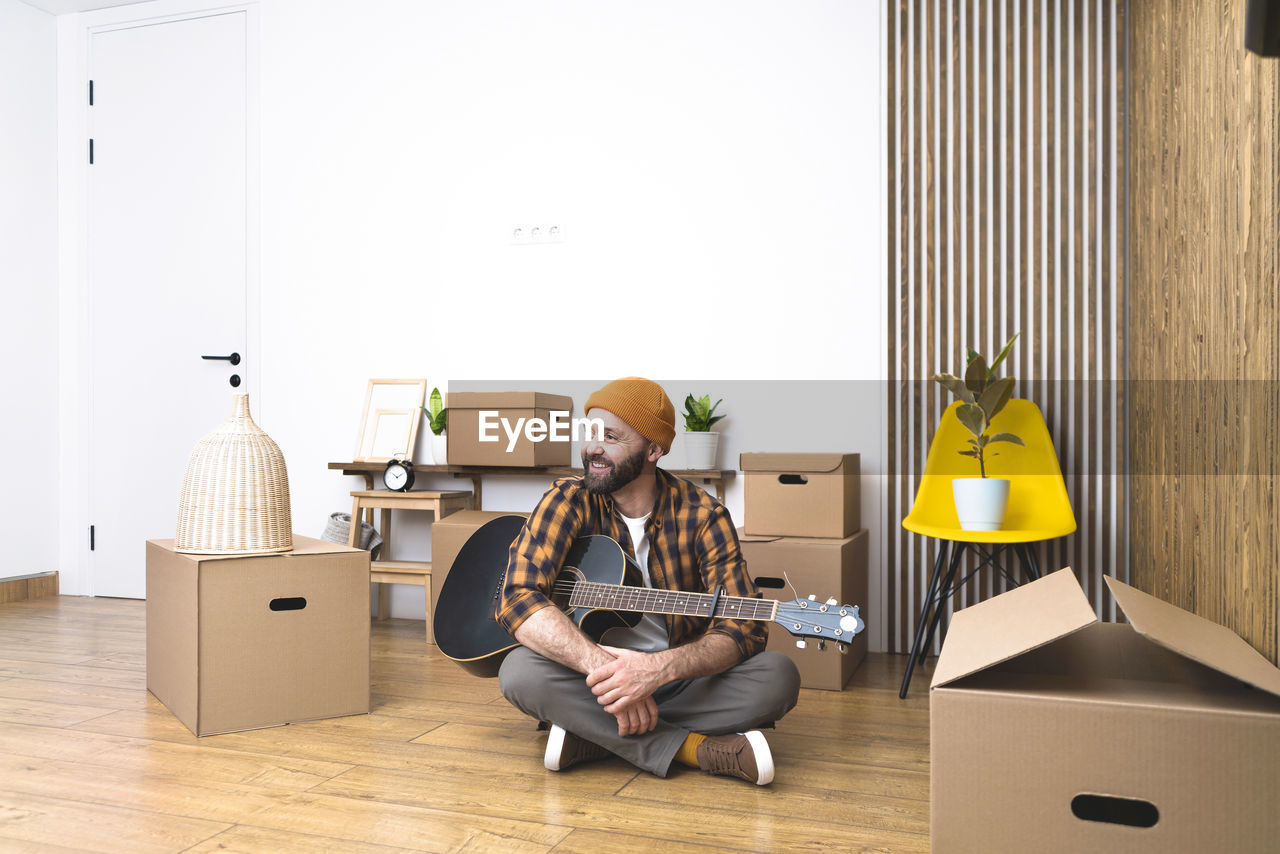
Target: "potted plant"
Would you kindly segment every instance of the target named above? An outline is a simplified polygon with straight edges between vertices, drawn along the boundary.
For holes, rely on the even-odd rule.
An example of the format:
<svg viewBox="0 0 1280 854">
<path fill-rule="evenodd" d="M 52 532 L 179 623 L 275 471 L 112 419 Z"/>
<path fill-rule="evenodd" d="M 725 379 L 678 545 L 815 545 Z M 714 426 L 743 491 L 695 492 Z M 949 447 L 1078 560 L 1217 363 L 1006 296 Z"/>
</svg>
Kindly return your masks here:
<svg viewBox="0 0 1280 854">
<path fill-rule="evenodd" d="M 722 419 L 724 415 L 714 415 L 715 409 L 724 401 L 718 400 L 713 406 L 710 402 L 710 394 L 695 399 L 691 394 L 686 396 L 684 418 L 685 424 L 684 443 L 687 469 L 714 469 L 716 465 L 716 455 L 718 447 L 719 433 L 711 430 L 712 425 Z"/>
<path fill-rule="evenodd" d="M 433 464 L 438 465 L 446 465 L 447 451 L 447 438 L 445 434 L 447 409 L 443 405 L 443 399 L 440 391 L 437 387 L 432 390 L 427 406 L 422 407 L 429 427 L 431 431 L 430 442 L 430 447 Z"/>
<path fill-rule="evenodd" d="M 951 374 L 939 373 L 932 378 L 954 394 L 961 401 L 955 415 L 973 437 L 967 440 L 970 448 L 959 451 L 960 455 L 977 459 L 979 477 L 958 477 L 952 480 L 953 495 L 961 528 L 967 530 L 1000 530 L 1007 505 L 1010 483 L 1007 479 L 987 477 L 985 465 L 990 446 L 999 443 L 1024 444 L 1020 437 L 1007 432 L 989 433 L 991 421 L 1006 405 L 1012 394 L 1016 380 L 1013 376 L 992 380 L 996 371 L 1007 357 L 1018 334 L 1014 333 L 991 364 L 971 347 L 967 349 L 966 366 L 963 379 Z"/>
</svg>

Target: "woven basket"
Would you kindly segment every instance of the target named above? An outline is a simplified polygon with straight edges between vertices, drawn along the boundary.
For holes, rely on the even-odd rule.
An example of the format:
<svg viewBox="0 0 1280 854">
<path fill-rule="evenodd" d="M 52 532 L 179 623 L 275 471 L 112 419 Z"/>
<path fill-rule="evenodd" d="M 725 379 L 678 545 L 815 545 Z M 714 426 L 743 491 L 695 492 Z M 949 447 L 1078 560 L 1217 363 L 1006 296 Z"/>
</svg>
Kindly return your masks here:
<svg viewBox="0 0 1280 854">
<path fill-rule="evenodd" d="M 291 518 L 288 479 L 284 458 L 278 446 L 251 419 L 247 394 L 237 392 L 231 419 L 198 442 L 188 461 L 180 499 L 175 551 L 199 554 L 244 554 L 282 552 L 292 550 Z"/>
</svg>

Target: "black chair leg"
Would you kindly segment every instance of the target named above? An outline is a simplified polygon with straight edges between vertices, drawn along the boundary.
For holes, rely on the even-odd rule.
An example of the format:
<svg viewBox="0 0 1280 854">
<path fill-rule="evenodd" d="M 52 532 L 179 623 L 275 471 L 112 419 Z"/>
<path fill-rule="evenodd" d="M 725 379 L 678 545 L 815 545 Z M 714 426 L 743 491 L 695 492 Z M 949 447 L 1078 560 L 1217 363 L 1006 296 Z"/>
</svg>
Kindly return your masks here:
<svg viewBox="0 0 1280 854">
<path fill-rule="evenodd" d="M 954 544 L 949 568 L 944 580 L 938 591 L 938 599 L 930 624 L 925 642 L 919 652 L 919 660 L 922 664 L 933 644 L 934 637 L 941 622 L 949 596 L 943 595 L 953 586 L 965 549 L 965 543 L 958 542 Z"/>
<path fill-rule="evenodd" d="M 1028 561 L 1031 568 L 1033 579 L 1039 579 L 1041 575 L 1036 548 L 1037 543 L 1026 543 L 1024 548 L 1028 557 Z"/>
<path fill-rule="evenodd" d="M 1036 576 L 1034 575 L 1028 554 L 1026 544 L 1016 544 L 1014 547 L 1021 568 L 1025 577 L 1028 581 L 1035 580 Z"/>
<path fill-rule="evenodd" d="M 946 563 L 949 547 L 953 545 L 947 540 L 939 540 L 939 551 L 934 565 L 928 590 L 917 625 L 913 643 L 907 664 L 907 668 L 900 691 L 900 699 L 905 699 L 909 686 L 926 627 L 930 617 L 930 607 L 936 594 L 942 569 Z"/>
</svg>

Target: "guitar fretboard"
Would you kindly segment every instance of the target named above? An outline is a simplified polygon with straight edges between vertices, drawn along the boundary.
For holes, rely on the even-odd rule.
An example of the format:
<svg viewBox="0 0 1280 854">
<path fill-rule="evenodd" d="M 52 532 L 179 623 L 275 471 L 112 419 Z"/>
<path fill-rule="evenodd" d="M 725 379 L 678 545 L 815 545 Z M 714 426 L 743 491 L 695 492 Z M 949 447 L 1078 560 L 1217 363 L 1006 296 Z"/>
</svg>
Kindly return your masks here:
<svg viewBox="0 0 1280 854">
<path fill-rule="evenodd" d="M 624 611 L 753 620 L 774 620 L 779 602 L 769 599 L 723 596 L 716 603 L 715 615 L 709 613 L 714 595 L 651 588 L 615 585 L 583 581 L 574 584 L 569 603 L 571 607 L 601 608 Z"/>
</svg>

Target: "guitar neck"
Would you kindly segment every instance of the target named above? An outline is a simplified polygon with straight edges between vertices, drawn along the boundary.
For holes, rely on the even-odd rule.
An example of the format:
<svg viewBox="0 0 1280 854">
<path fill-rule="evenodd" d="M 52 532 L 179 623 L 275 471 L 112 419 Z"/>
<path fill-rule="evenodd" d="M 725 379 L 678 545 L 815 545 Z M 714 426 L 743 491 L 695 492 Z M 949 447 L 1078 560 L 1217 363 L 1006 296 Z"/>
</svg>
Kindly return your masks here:
<svg viewBox="0 0 1280 854">
<path fill-rule="evenodd" d="M 721 596 L 717 601 L 715 595 L 642 587 L 615 585 L 584 581 L 577 581 L 568 602 L 571 608 L 599 608 L 620 611 L 752 620 L 774 620 L 779 604 L 774 600 L 727 596 Z M 715 613 L 710 613 L 714 601 Z"/>
</svg>

